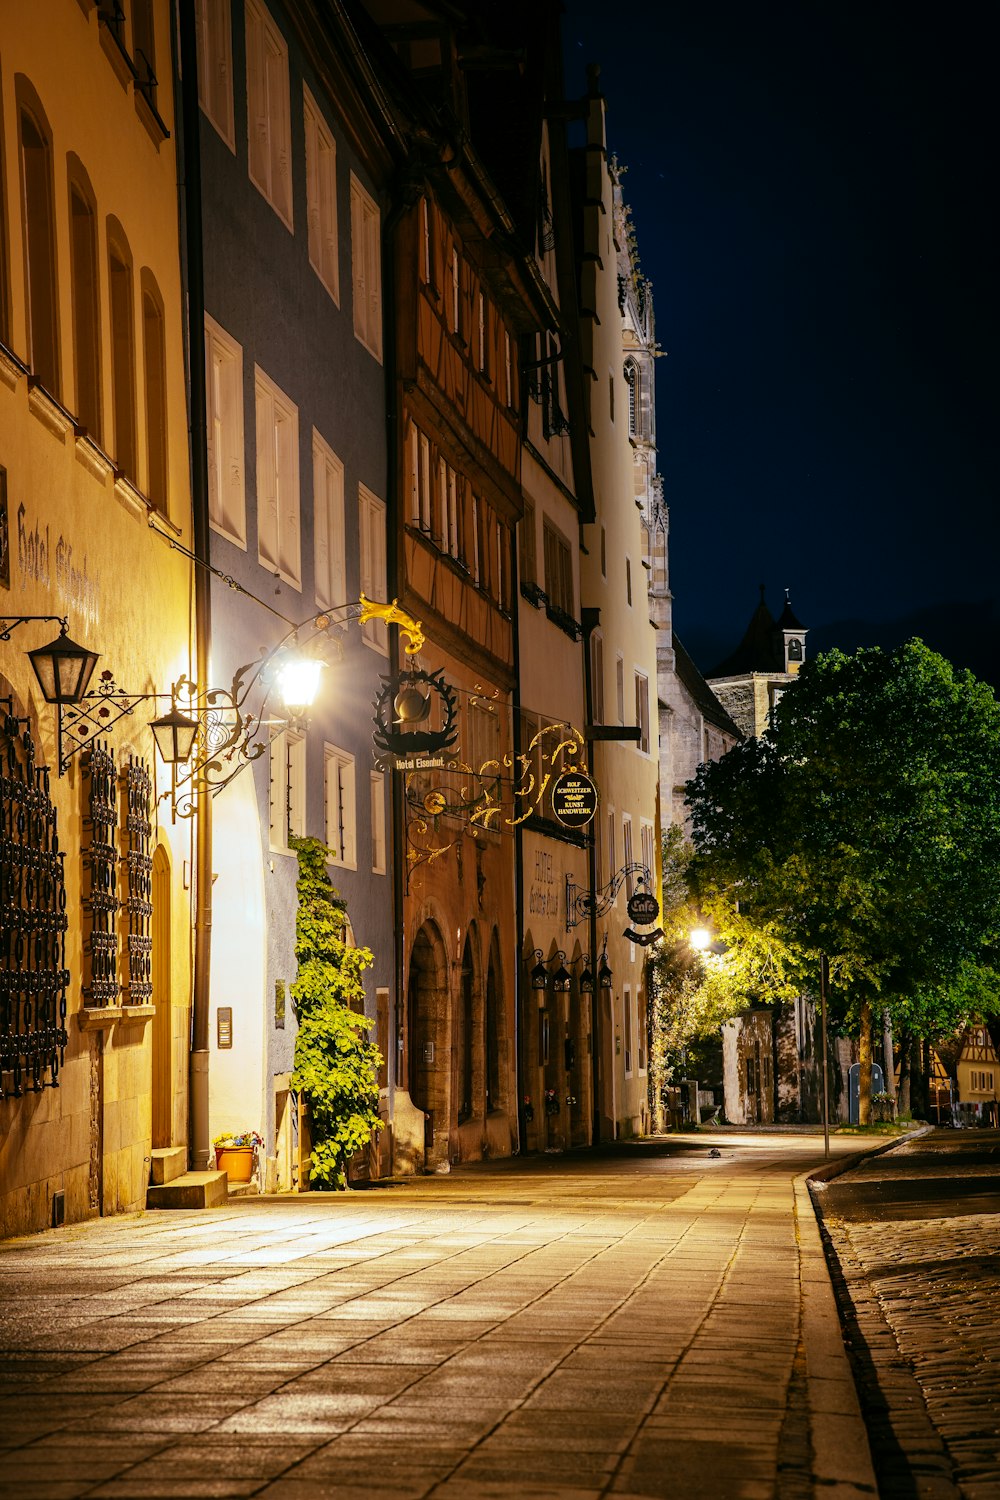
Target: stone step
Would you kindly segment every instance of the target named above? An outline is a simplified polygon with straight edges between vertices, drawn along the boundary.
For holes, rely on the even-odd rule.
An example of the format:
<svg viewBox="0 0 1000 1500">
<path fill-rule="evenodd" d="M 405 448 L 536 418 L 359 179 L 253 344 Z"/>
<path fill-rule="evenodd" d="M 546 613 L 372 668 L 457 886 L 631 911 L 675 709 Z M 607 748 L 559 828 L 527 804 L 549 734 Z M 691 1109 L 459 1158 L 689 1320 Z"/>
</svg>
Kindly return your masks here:
<svg viewBox="0 0 1000 1500">
<path fill-rule="evenodd" d="M 150 1184 L 158 1186 L 171 1182 L 185 1172 L 187 1164 L 187 1148 L 183 1146 L 174 1146 L 166 1148 L 154 1148 L 150 1155 Z"/>
<path fill-rule="evenodd" d="M 227 1174 L 223 1171 L 214 1170 L 202 1172 L 187 1172 L 161 1185 L 152 1185 L 147 1189 L 146 1208 L 193 1209 L 203 1209 L 217 1206 L 227 1201 Z"/>
</svg>

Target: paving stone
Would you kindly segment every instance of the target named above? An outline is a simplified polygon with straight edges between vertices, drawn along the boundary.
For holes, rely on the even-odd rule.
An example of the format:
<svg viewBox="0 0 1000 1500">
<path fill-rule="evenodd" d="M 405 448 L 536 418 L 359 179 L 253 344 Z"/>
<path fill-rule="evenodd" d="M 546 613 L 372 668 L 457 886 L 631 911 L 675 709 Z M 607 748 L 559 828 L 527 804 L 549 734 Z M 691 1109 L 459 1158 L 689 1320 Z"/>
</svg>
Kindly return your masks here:
<svg viewBox="0 0 1000 1500">
<path fill-rule="evenodd" d="M 252 1494 L 274 1500 L 381 1500 L 596 1500 L 599 1494 L 802 1500 L 789 1485 L 812 1480 L 812 1423 L 841 1416 L 837 1381 L 810 1409 L 803 1396 L 802 1319 L 809 1306 L 817 1348 L 836 1350 L 840 1331 L 810 1208 L 794 1184 L 822 1155 L 821 1139 L 789 1135 L 719 1135 L 727 1157 L 707 1173 L 701 1137 L 696 1158 L 683 1138 L 600 1153 L 483 1164 L 379 1194 L 305 1195 L 277 1200 L 241 1199 L 194 1216 L 168 1210 L 75 1226 L 0 1247 L 0 1295 L 8 1288 L 0 1368 L 14 1421 L 36 1420 L 39 1393 L 45 1402 L 41 1428 L 18 1427 L 16 1500 L 43 1500 L 43 1485 L 66 1485 L 75 1500 L 73 1453 L 87 1454 L 86 1494 L 106 1500 Z M 983 1462 L 981 1444 L 965 1451 L 970 1474 Z"/>
</svg>

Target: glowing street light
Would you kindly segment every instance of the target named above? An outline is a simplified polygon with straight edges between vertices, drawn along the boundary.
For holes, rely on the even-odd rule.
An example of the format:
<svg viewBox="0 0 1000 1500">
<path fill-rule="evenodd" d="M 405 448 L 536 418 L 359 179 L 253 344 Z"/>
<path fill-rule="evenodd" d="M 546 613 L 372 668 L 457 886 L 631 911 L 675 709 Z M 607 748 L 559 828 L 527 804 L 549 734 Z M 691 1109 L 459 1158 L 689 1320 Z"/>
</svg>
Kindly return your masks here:
<svg viewBox="0 0 1000 1500">
<path fill-rule="evenodd" d="M 707 950 L 711 945 L 713 941 L 711 932 L 707 928 L 699 927 L 692 930 L 689 935 L 689 943 L 692 948 L 700 952 Z"/>
<path fill-rule="evenodd" d="M 325 663 L 315 656 L 293 655 L 286 659 L 278 671 L 278 688 L 285 706 L 292 715 L 304 714 L 314 703 L 319 687 L 321 673 Z"/>
</svg>

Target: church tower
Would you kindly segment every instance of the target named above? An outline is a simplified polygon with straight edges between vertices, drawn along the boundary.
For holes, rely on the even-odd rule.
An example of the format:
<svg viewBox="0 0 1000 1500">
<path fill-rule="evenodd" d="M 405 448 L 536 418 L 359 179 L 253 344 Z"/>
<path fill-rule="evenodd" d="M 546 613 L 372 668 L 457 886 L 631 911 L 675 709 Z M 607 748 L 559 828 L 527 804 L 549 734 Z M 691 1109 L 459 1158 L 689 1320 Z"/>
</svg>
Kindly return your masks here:
<svg viewBox="0 0 1000 1500">
<path fill-rule="evenodd" d="M 776 622 L 765 600 L 765 587 L 760 585 L 760 599 L 741 642 L 734 653 L 707 675 L 709 686 L 745 735 L 759 737 L 767 727 L 771 714 L 782 693 L 792 684 L 805 659 L 807 630 L 795 615 L 786 589 L 784 610 Z"/>
</svg>

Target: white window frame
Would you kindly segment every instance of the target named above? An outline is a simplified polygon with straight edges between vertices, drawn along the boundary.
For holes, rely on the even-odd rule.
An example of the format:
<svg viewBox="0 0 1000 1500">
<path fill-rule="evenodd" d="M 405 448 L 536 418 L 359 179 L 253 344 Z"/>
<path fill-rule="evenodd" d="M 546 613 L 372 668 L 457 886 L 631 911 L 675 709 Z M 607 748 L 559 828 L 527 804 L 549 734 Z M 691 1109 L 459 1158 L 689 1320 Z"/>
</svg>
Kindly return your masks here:
<svg viewBox="0 0 1000 1500">
<path fill-rule="evenodd" d="M 596 630 L 591 634 L 591 705 L 594 724 L 603 724 L 605 720 L 605 691 L 604 646 L 603 632 Z"/>
<path fill-rule="evenodd" d="M 291 586 L 301 590 L 300 505 L 298 421 L 298 408 L 259 366 L 255 366 L 256 482 L 259 563 Z"/>
<path fill-rule="evenodd" d="M 358 497 L 359 511 L 359 544 L 361 591 L 367 598 L 385 603 L 387 594 L 386 547 L 386 504 L 365 486 L 359 483 Z M 387 624 L 381 620 L 370 620 L 360 627 L 364 643 L 384 656 L 388 655 Z"/>
<path fill-rule="evenodd" d="M 650 873 L 651 881 L 655 887 L 657 878 L 655 856 L 655 832 L 653 823 L 646 819 L 640 819 L 640 838 L 641 860 Z M 651 894 L 656 894 L 655 890 L 651 890 Z"/>
<path fill-rule="evenodd" d="M 272 852 L 290 853 L 289 833 L 300 837 L 306 834 L 306 768 L 307 740 L 304 732 L 290 727 L 272 734 L 269 743 L 269 847 Z"/>
<path fill-rule="evenodd" d="M 338 225 L 337 206 L 336 143 L 333 134 L 314 97 L 303 84 L 303 107 L 305 134 L 306 189 L 309 257 L 310 263 L 336 305 L 340 305 Z"/>
<path fill-rule="evenodd" d="M 641 753 L 648 756 L 651 752 L 649 690 L 649 679 L 647 675 L 634 669 L 634 687 L 636 711 L 636 724 L 640 731 L 640 738 L 636 746 Z"/>
<path fill-rule="evenodd" d="M 347 601 L 344 484 L 344 464 L 314 427 L 312 433 L 314 553 L 314 587 L 315 601 L 318 609 L 331 609 Z"/>
<path fill-rule="evenodd" d="M 209 516 L 211 528 L 245 551 L 246 545 L 245 459 L 243 399 L 243 352 L 241 346 L 207 313 L 205 323 L 207 461 L 209 484 Z"/>
<path fill-rule="evenodd" d="M 250 179 L 289 229 L 293 230 L 289 67 L 287 44 L 280 30 L 261 0 L 245 0 L 247 90 L 248 168 Z"/>
<path fill-rule="evenodd" d="M 430 212 L 428 200 L 425 194 L 421 199 L 421 277 L 424 284 L 432 287 L 432 253 L 430 223 Z"/>
<path fill-rule="evenodd" d="M 230 150 L 235 156 L 236 148 L 233 95 L 232 30 L 230 0 L 197 0 L 196 14 L 199 100 L 201 109 Z"/>
<path fill-rule="evenodd" d="M 383 773 L 373 771 L 369 773 L 370 783 L 372 870 L 373 874 L 383 875 L 387 873 L 388 856 L 386 830 L 385 778 Z"/>
<path fill-rule="evenodd" d="M 356 763 L 352 754 L 332 744 L 324 743 L 324 837 L 330 856 L 329 862 L 342 868 L 357 869 Z"/>
<path fill-rule="evenodd" d="M 451 331 L 456 337 L 460 337 L 461 331 L 461 292 L 460 259 L 458 249 L 453 246 L 451 261 Z"/>
<path fill-rule="evenodd" d="M 351 208 L 353 319 L 355 337 L 378 362 L 382 362 L 381 223 L 380 210 L 375 200 L 352 171 L 350 178 Z"/>
<path fill-rule="evenodd" d="M 622 817 L 622 848 L 623 866 L 626 870 L 626 898 L 630 899 L 634 893 L 635 887 L 635 876 L 631 868 L 634 861 L 634 855 L 632 833 L 632 822 L 631 815 L 623 812 Z"/>
</svg>

